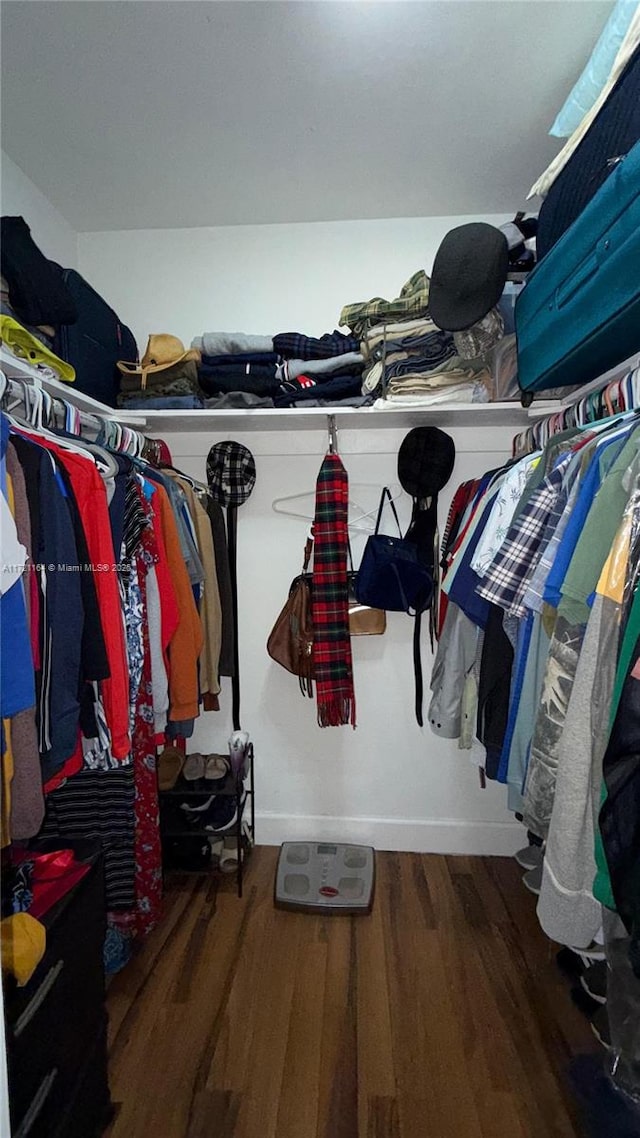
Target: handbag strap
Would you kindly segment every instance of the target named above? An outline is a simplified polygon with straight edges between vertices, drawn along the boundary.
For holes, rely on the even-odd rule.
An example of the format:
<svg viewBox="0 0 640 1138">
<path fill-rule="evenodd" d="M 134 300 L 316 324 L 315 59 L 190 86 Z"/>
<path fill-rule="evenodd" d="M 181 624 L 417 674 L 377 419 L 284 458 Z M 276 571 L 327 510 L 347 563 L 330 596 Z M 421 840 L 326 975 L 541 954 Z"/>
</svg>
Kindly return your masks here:
<svg viewBox="0 0 640 1138">
<path fill-rule="evenodd" d="M 389 501 L 398 529 L 399 536 L 402 537 L 402 533 L 396 508 L 389 487 L 385 486 L 382 490 L 379 505 L 374 533 L 376 536 L 379 532 L 385 500 Z"/>
<path fill-rule="evenodd" d="M 313 548 L 313 539 L 310 535 L 306 541 L 304 549 L 303 562 L 303 574 L 307 571 L 310 561 Z"/>
<path fill-rule="evenodd" d="M 415 711 L 417 724 L 421 727 L 423 726 L 423 679 L 421 657 L 421 623 L 422 611 L 417 611 L 414 623 L 413 646 L 414 677 L 415 683 Z"/>
<path fill-rule="evenodd" d="M 237 576 L 237 507 L 229 505 L 227 509 L 227 540 L 231 588 L 234 637 L 234 652 L 232 684 L 232 720 L 234 730 L 240 730 L 240 681 L 238 599 Z"/>
<path fill-rule="evenodd" d="M 307 571 L 309 565 L 314 543 L 314 539 L 311 535 L 307 540 L 305 546 L 303 564 L 303 573 Z M 354 564 L 350 538 L 347 532 L 347 540 L 348 562 L 349 562 L 348 571 L 352 574 L 356 572 Z"/>
</svg>

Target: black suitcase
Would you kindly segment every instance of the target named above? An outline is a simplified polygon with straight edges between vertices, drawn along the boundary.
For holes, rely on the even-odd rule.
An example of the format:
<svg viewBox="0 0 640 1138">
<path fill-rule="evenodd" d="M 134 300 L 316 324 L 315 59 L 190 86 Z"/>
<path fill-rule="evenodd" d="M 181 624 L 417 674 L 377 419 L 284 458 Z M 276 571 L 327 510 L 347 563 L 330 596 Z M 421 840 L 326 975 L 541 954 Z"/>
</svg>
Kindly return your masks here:
<svg viewBox="0 0 640 1138">
<path fill-rule="evenodd" d="M 136 361 L 138 354 L 137 346 L 131 330 L 120 321 L 116 313 L 76 270 L 63 269 L 61 274 L 77 306 L 78 316 L 76 323 L 60 327 L 55 344 L 56 353 L 73 366 L 76 372 L 75 388 L 105 404 L 115 407 L 119 388 L 119 374 L 116 366 L 117 360 Z"/>
<path fill-rule="evenodd" d="M 629 152 L 640 138 L 640 48 L 630 60 L 605 104 L 568 162 L 552 185 L 540 209 L 537 236 L 537 250 L 538 260 L 542 259 L 581 213 L 615 167 L 615 159 Z"/>
</svg>

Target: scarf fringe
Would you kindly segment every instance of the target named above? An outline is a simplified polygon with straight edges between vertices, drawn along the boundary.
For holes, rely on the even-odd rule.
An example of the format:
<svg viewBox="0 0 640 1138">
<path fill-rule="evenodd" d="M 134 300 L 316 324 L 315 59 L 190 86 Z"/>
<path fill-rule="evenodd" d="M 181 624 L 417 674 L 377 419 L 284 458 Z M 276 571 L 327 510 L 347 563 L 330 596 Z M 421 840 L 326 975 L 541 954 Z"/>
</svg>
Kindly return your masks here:
<svg viewBox="0 0 640 1138">
<path fill-rule="evenodd" d="M 355 697 L 335 698 L 318 702 L 317 713 L 318 726 L 322 727 L 350 725 L 355 729 L 356 725 L 356 710 Z"/>
</svg>

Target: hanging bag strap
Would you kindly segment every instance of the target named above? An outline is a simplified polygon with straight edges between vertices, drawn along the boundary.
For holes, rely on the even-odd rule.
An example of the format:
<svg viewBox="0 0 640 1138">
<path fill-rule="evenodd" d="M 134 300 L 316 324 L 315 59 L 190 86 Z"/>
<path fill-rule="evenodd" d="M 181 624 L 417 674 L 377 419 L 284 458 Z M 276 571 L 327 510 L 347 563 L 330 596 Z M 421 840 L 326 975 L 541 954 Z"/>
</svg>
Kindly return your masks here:
<svg viewBox="0 0 640 1138">
<path fill-rule="evenodd" d="M 389 487 L 385 486 L 382 490 L 379 504 L 374 533 L 376 535 L 379 533 L 384 505 L 386 500 L 389 502 L 397 525 L 399 536 L 402 537 L 402 533 L 398 515 L 393 498 L 390 491 Z"/>
<path fill-rule="evenodd" d="M 227 535 L 231 590 L 234 633 L 234 668 L 232 680 L 232 718 L 234 730 L 240 730 L 240 680 L 238 612 L 237 563 L 237 507 L 229 505 L 227 509 Z"/>
</svg>

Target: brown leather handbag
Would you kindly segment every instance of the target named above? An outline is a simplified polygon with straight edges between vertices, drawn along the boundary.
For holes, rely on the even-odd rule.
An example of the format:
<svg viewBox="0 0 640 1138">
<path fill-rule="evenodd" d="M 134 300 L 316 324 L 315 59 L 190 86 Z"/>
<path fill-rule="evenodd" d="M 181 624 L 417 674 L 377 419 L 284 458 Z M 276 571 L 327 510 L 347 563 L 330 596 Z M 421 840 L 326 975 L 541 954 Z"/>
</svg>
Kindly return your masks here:
<svg viewBox="0 0 640 1138">
<path fill-rule="evenodd" d="M 305 696 L 313 697 L 313 630 L 311 604 L 311 575 L 307 572 L 313 543 L 308 539 L 305 548 L 303 571 L 291 584 L 287 600 L 276 621 L 267 641 L 267 650 L 270 657 L 293 674 L 299 677 L 300 689 Z"/>
<path fill-rule="evenodd" d="M 313 544 L 308 538 L 305 548 L 302 573 L 295 578 L 291 584 L 287 600 L 276 621 L 267 641 L 267 650 L 270 657 L 291 673 L 298 676 L 302 693 L 312 698 L 314 673 L 313 668 L 312 577 L 308 571 Z M 349 630 L 351 636 L 380 635 L 386 631 L 386 613 L 382 610 L 360 604 L 355 595 L 356 572 L 351 571 L 347 573 L 349 596 Z"/>
</svg>

